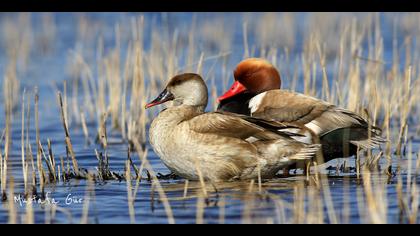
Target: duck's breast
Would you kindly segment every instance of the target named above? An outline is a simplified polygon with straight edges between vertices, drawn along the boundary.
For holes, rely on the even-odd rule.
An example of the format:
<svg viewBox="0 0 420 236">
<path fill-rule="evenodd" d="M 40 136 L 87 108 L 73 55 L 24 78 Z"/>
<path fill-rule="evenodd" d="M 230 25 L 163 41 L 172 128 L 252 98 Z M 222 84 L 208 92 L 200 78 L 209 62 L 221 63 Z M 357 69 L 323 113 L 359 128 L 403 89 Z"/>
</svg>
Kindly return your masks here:
<svg viewBox="0 0 420 236">
<path fill-rule="evenodd" d="M 150 137 L 151 143 L 155 151 L 159 156 L 164 164 L 173 172 L 185 178 L 195 180 L 199 179 L 197 167 L 205 179 L 217 181 L 220 180 L 227 180 L 239 175 L 243 169 L 255 162 L 256 150 L 247 142 L 239 139 L 221 136 L 216 134 L 206 133 L 198 133 L 191 130 L 187 123 L 182 123 L 174 127 L 164 127 L 154 124 L 151 125 Z"/>
</svg>

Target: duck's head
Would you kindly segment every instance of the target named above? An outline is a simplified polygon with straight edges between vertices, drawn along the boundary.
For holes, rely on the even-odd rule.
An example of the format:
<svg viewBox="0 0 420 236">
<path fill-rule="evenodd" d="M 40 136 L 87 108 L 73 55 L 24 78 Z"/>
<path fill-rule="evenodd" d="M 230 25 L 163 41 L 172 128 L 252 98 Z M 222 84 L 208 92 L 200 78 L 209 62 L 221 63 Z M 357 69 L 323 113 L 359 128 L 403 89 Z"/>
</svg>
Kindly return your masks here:
<svg viewBox="0 0 420 236">
<path fill-rule="evenodd" d="M 276 89 L 280 89 L 281 85 L 281 80 L 280 75 L 277 69 L 270 63 L 266 60 L 259 58 L 249 58 L 244 60 L 239 63 L 234 71 L 234 76 L 235 82 L 227 92 L 223 95 L 218 98 L 219 103 L 224 100 L 246 92 L 256 95 L 263 92 Z"/>
<path fill-rule="evenodd" d="M 149 103 L 145 107 L 146 109 L 157 105 L 165 103 L 169 101 L 174 101 L 174 106 L 184 105 L 197 106 L 201 106 L 206 107 L 208 100 L 208 92 L 207 87 L 204 81 L 200 75 L 193 73 L 183 73 L 185 74 L 180 74 L 170 79 L 166 87 L 160 94 L 156 99 Z"/>
</svg>

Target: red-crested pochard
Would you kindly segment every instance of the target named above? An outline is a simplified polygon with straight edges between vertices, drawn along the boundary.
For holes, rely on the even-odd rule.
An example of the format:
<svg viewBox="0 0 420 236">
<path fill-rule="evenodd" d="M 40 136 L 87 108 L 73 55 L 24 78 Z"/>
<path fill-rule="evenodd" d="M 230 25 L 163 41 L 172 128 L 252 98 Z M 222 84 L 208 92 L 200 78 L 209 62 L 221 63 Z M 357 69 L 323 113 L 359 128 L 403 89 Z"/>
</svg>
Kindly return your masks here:
<svg viewBox="0 0 420 236">
<path fill-rule="evenodd" d="M 164 91 L 154 100 L 146 105 L 146 109 L 173 100 L 173 105 L 159 113 L 150 126 L 149 134 L 150 142 L 155 152 L 173 173 L 184 178 L 198 181 L 200 173 L 205 180 L 218 181 L 258 178 L 259 172 L 262 178 L 271 178 L 281 169 L 299 160 L 310 160 L 318 151 L 321 145 L 313 144 L 305 144 L 291 138 L 289 133 L 280 131 L 295 126 L 288 126 L 278 122 L 272 122 L 233 113 L 216 112 L 204 113 L 208 100 L 208 93 L 206 84 L 198 74 L 184 73 L 170 79 Z"/>
<path fill-rule="evenodd" d="M 314 135 L 322 145 L 322 152 L 325 162 L 335 158 L 348 157 L 356 154 L 357 150 L 357 146 L 364 149 L 376 147 L 385 141 L 381 138 L 381 129 L 371 126 L 371 136 L 369 140 L 369 122 L 354 112 L 336 106 L 325 101 L 298 93 L 281 89 L 281 79 L 278 70 L 266 60 L 258 58 L 248 58 L 239 63 L 234 71 L 234 77 L 235 81 L 231 88 L 223 95 L 218 99 L 219 105 L 217 110 L 249 115 L 253 117 L 269 120 L 289 123 L 304 126 L 308 129 L 306 133 L 306 138 L 298 137 L 297 140 L 307 143 L 314 142 Z"/>
</svg>

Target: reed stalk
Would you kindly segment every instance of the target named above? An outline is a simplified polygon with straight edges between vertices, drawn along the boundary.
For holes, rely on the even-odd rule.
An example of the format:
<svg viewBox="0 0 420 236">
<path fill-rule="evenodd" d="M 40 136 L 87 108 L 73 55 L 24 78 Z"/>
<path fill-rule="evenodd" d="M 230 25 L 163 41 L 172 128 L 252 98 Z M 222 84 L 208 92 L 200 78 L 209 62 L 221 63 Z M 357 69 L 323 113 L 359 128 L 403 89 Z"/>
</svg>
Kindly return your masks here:
<svg viewBox="0 0 420 236">
<path fill-rule="evenodd" d="M 152 167 L 146 157 L 142 155 L 142 149 L 140 143 L 136 140 L 134 140 L 134 145 L 139 156 L 143 158 L 141 160 L 143 164 L 144 162 L 144 168 L 148 171 L 149 171 L 152 178 L 153 178 L 153 182 L 156 187 L 159 194 L 160 198 L 163 203 L 168 220 L 169 225 L 170 224 L 175 224 L 175 220 L 173 214 L 173 212 L 165 192 L 156 176 L 156 175 Z"/>
<path fill-rule="evenodd" d="M 57 95 L 59 105 L 61 113 L 61 118 L 64 130 L 65 136 L 65 140 L 66 146 L 71 157 L 73 166 L 73 171 L 75 172 L 76 176 L 79 176 L 79 168 L 78 164 L 73 148 L 71 141 L 66 119 L 65 112 L 64 114 L 65 109 L 63 106 L 63 100 L 60 92 L 58 92 Z"/>
</svg>

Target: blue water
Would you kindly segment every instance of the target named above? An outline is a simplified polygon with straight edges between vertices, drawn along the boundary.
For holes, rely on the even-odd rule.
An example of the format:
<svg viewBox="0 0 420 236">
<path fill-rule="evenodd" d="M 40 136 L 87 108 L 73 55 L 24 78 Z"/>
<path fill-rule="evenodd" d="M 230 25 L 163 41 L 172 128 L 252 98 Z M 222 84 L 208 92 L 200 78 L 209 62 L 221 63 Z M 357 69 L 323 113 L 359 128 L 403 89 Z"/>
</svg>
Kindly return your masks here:
<svg viewBox="0 0 420 236">
<path fill-rule="evenodd" d="M 25 88 L 32 102 L 34 88 L 38 86 L 40 98 L 40 134 L 42 144 L 46 146 L 47 139 L 52 140 L 52 148 L 56 158 L 66 156 L 63 129 L 56 100 L 56 88 L 63 91 L 63 81 L 72 81 L 67 67 L 71 50 L 81 52 L 89 64 L 95 64 L 97 41 L 99 36 L 103 36 L 105 53 L 115 46 L 115 25 L 119 24 L 121 31 L 121 58 L 125 58 L 125 54 L 131 35 L 130 21 L 133 17 L 144 16 L 145 23 L 144 36 L 144 50 L 150 52 L 152 43 L 152 31 L 158 32 L 159 38 L 166 42 L 170 41 L 174 33 L 178 34 L 179 47 L 177 54 L 180 67 L 185 66 L 188 47 L 188 36 L 194 18 L 197 32 L 206 24 L 220 24 L 220 29 L 232 37 L 228 47 L 227 70 L 231 70 L 244 56 L 243 22 L 247 22 L 249 34 L 248 43 L 251 47 L 260 43 L 255 34 L 258 29 L 257 20 L 263 17 L 263 13 L 80 13 L 56 13 L 52 15 L 56 28 L 54 40 L 49 44 L 50 51 L 43 54 L 38 39 L 42 34 L 42 13 L 31 13 L 30 18 L 32 29 L 31 49 L 26 69 L 18 63 L 17 75 L 21 84 L 20 92 Z M 225 223 L 244 223 L 243 215 L 249 205 L 249 197 L 254 195 L 255 201 L 251 213 L 252 222 L 265 222 L 284 223 L 278 221 L 276 201 L 248 193 L 249 183 L 243 183 L 237 186 L 216 186 L 219 192 L 211 192 L 209 196 L 210 203 L 206 204 L 203 217 L 205 223 L 220 223 L 220 213 L 224 212 L 223 219 Z M 90 202 L 88 222 L 93 223 L 130 223 L 127 199 L 127 187 L 125 181 L 107 181 L 94 184 L 94 197 Z M 60 202 L 53 223 L 80 223 L 83 211 L 83 204 L 65 201 L 70 198 L 87 200 L 87 180 L 71 180 L 70 182 L 48 185 L 46 189 L 50 196 Z M 332 200 L 338 219 L 343 223 L 358 223 L 362 222 L 358 209 L 357 192 L 364 189 L 353 177 L 347 184 L 343 178 L 329 178 Z M 196 194 L 200 192 L 199 184 L 192 182 L 187 199 L 182 199 L 184 192 L 184 180 L 160 180 L 169 199 L 176 223 L 196 223 L 197 203 L 200 199 Z M 163 204 L 158 201 L 158 193 L 153 190 L 150 182 L 144 180 L 141 184 L 135 200 L 135 223 L 168 223 Z M 98 143 L 87 145 L 80 124 L 70 122 L 70 133 L 74 150 L 80 167 L 94 171 L 98 163 L 94 150 L 104 151 Z M 22 192 L 21 155 L 21 140 L 20 106 L 13 116 L 9 178 L 14 176 L 16 197 Z M 391 68 L 393 34 L 398 35 L 398 48 L 403 48 L 403 39 L 407 36 L 418 32 L 407 32 L 397 27 L 394 33 L 392 19 L 399 19 L 403 15 L 396 13 L 380 13 L 381 29 L 383 38 L 385 67 Z M 120 141 L 121 135 L 109 126 L 108 135 L 111 142 L 108 148 L 111 169 L 120 174 L 124 173 L 128 144 Z M 293 204 L 295 188 L 305 177 L 299 177 L 276 179 L 264 184 L 264 190 L 280 198 L 285 202 Z M 290 51 L 291 68 L 300 57 L 310 22 L 311 13 L 296 13 L 294 17 L 296 30 L 295 45 Z M 387 186 L 388 205 L 387 220 L 392 223 L 400 223 L 396 187 L 397 180 L 395 177 Z M 204 37 L 197 34 L 196 39 L 197 48 L 195 57 L 198 61 L 200 51 L 205 52 L 205 56 L 217 55 L 224 50 L 217 44 L 208 43 Z M 147 143 L 149 152 L 148 159 L 155 171 L 164 174 L 170 173 Z M 45 222 L 47 206 L 34 204 L 35 222 L 40 223 Z M 87 32 L 87 39 L 83 40 L 78 32 L 80 17 L 86 17 L 90 23 Z M 0 76 L 4 75 L 10 61 L 5 49 L 0 54 Z M 203 74 L 207 74 L 213 66 L 221 66 L 221 62 L 215 59 L 205 61 L 203 65 Z M 8 223 L 7 203 L 0 203 L 0 223 Z M 284 43 L 275 39 L 267 43 L 271 46 L 279 48 L 277 55 L 284 58 Z M 0 95 L 0 129 L 5 128 L 4 98 Z M 88 120 L 90 139 L 94 140 L 97 125 L 94 117 Z M 35 129 L 32 103 L 31 114 L 30 141 L 35 148 Z M 19 13 L 0 14 L 0 23 L 10 20 L 17 21 Z M 220 70 L 214 70 L 219 95 L 223 89 Z M 346 203 L 350 209 L 349 222 L 341 221 L 345 218 L 342 209 Z M 25 213 L 25 207 L 16 202 L 19 218 Z M 288 222 L 293 218 L 293 212 L 289 208 L 284 211 Z M 366 15 L 360 14 L 346 13 L 356 19 L 361 19 Z M 136 153 L 132 153 L 134 162 L 138 167 L 140 163 Z M 407 166 L 402 166 L 403 179 L 405 184 Z M 418 137 L 413 144 L 413 150 L 419 150 Z M 325 206 L 324 222 L 330 222 Z M 400 50 L 403 68 L 405 55 L 404 50 Z M 334 56 L 328 63 L 328 68 L 333 68 Z M 5 47 L 5 37 L 0 37 L 0 44 Z M 258 56 L 261 51 L 257 46 L 253 55 Z M 290 80 L 286 78 L 283 84 L 287 88 Z M 83 101 L 83 92 L 79 90 L 80 101 Z M 324 166 L 336 166 L 335 161 Z M 393 162 L 395 167 L 398 160 L 395 156 Z M 377 180 L 383 180 L 383 177 L 373 176 Z M 98 76 L 97 71 L 93 70 L 94 78 Z M 68 94 L 72 94 L 72 89 L 68 86 Z M 354 157 L 347 161 L 353 165 Z M 315 186 L 310 186 L 303 189 L 307 191 Z M 298 76 L 302 76 L 303 71 L 298 71 Z M 364 48 L 367 48 L 367 42 L 363 42 Z M 0 85 L 3 89 L 3 76 Z M 413 181 L 420 182 L 417 177 Z M 302 90 L 300 84 L 297 89 Z"/>
</svg>

